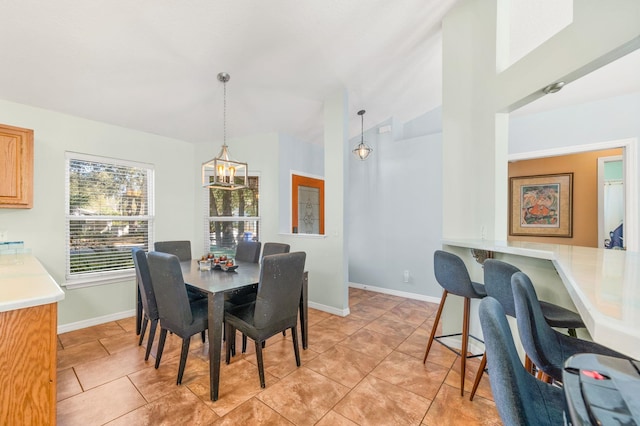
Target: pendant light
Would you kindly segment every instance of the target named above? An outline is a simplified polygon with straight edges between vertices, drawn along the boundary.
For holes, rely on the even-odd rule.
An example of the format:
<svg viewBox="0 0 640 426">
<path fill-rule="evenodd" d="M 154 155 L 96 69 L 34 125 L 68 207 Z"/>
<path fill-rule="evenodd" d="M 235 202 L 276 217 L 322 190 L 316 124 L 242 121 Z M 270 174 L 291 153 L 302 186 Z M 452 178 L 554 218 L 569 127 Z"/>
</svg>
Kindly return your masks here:
<svg viewBox="0 0 640 426">
<path fill-rule="evenodd" d="M 222 72 L 217 75 L 217 79 L 223 83 L 224 90 L 223 105 L 223 144 L 220 152 L 217 157 L 202 164 L 202 183 L 203 187 L 208 188 L 232 190 L 243 188 L 248 186 L 248 164 L 236 161 L 230 158 L 226 141 L 226 83 L 230 80 L 230 76 L 227 72 Z"/>
<path fill-rule="evenodd" d="M 368 146 L 364 143 L 363 121 L 363 117 L 366 111 L 361 109 L 357 114 L 361 116 L 361 142 L 351 151 L 362 161 L 366 160 L 373 150 L 374 149 Z"/>
</svg>

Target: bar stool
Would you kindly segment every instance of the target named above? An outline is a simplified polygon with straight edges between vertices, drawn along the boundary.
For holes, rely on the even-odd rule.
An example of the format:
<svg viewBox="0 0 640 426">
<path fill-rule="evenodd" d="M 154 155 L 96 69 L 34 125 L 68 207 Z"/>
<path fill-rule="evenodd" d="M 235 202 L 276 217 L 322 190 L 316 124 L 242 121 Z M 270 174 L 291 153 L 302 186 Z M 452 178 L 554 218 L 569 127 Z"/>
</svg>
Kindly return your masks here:
<svg viewBox="0 0 640 426">
<path fill-rule="evenodd" d="M 444 290 L 425 352 L 423 363 L 426 361 L 434 339 L 460 356 L 461 376 L 461 396 L 464 396 L 464 386 L 466 366 L 466 359 L 480 356 L 481 354 L 467 355 L 468 341 L 469 337 L 481 342 L 482 341 L 469 333 L 470 299 L 483 299 L 486 295 L 484 285 L 472 282 L 469 276 L 466 266 L 460 257 L 448 252 L 437 250 L 434 254 L 434 270 L 436 279 Z M 446 299 L 449 293 L 460 296 L 464 298 L 463 321 L 463 328 L 462 333 L 457 333 L 437 336 L 435 335 Z M 462 343 L 460 352 L 443 343 L 440 339 L 454 336 L 462 336 Z"/>
<path fill-rule="evenodd" d="M 484 263 L 484 281 L 487 295 L 498 300 L 502 306 L 506 315 L 516 318 L 516 314 L 514 298 L 511 283 L 512 276 L 516 273 L 521 272 L 518 268 L 508 263 L 494 259 L 487 259 Z M 580 316 L 576 313 L 560 306 L 546 302 L 540 302 L 540 304 L 544 317 L 549 326 L 557 328 L 567 328 L 572 336 L 576 335 L 575 329 L 586 327 Z M 477 372 L 470 398 L 472 400 L 482 377 L 486 366 L 486 352 L 482 359 L 481 364 Z M 526 355 L 525 360 L 525 368 L 531 372 L 532 368 L 531 360 Z"/>
</svg>

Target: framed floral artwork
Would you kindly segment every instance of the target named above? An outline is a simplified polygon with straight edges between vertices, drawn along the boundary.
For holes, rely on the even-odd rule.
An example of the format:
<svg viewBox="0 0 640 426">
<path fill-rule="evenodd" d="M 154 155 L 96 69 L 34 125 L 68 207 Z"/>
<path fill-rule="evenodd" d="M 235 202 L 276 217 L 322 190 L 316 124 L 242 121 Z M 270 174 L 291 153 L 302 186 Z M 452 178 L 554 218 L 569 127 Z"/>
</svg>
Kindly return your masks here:
<svg viewBox="0 0 640 426">
<path fill-rule="evenodd" d="M 573 173 L 510 177 L 510 190 L 509 234 L 515 236 L 572 237 L 572 199 Z"/>
</svg>

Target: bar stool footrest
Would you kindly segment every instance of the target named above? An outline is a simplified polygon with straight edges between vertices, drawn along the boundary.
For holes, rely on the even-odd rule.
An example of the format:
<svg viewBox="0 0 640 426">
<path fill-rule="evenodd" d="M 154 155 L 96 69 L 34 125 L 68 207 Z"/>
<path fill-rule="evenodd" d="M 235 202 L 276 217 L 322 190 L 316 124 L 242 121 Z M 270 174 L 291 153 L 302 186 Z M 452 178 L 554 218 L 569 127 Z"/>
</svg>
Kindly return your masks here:
<svg viewBox="0 0 640 426">
<path fill-rule="evenodd" d="M 451 337 L 462 336 L 462 333 L 454 333 L 452 334 L 434 336 L 434 340 L 448 349 L 454 353 L 458 356 L 462 356 L 461 351 L 448 345 L 448 344 L 440 340 L 442 339 Z M 466 359 L 479 357 L 483 356 L 484 352 L 483 353 L 471 354 L 466 356 Z M 470 334 L 469 333 L 469 337 L 484 345 L 484 341 Z"/>
</svg>

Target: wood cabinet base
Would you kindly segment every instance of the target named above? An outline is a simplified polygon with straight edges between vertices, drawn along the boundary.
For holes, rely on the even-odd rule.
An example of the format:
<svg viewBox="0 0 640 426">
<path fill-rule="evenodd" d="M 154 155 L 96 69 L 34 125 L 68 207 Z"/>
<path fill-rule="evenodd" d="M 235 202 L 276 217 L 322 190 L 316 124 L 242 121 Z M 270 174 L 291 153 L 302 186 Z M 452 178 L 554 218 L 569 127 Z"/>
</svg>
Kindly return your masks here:
<svg viewBox="0 0 640 426">
<path fill-rule="evenodd" d="M 20 309 L 0 313 L 0 335 L 3 339 L 0 343 L 0 425 L 56 425 L 56 361 L 57 339 L 57 303 Z"/>
</svg>

